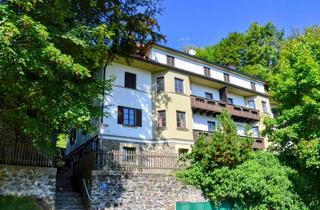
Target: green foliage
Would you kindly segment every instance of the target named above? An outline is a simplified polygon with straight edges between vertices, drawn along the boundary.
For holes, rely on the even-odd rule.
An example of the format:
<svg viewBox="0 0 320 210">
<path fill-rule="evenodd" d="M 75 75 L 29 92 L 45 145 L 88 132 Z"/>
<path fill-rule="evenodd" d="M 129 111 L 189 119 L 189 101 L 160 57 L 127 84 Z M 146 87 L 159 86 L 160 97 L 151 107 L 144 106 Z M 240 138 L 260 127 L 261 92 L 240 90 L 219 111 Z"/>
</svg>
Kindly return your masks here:
<svg viewBox="0 0 320 210">
<path fill-rule="evenodd" d="M 309 184 L 317 184 L 309 182 L 300 176 L 298 172 L 286 166 L 282 165 L 278 158 L 272 154 L 267 152 L 251 153 L 249 159 L 233 168 L 223 166 L 210 171 L 204 171 L 202 167 L 197 164 L 193 164 L 188 168 L 176 175 L 181 179 L 187 183 L 197 186 L 203 189 L 203 190 L 213 203 L 217 204 L 223 200 L 227 200 L 231 201 L 237 206 L 247 209 L 296 209 L 315 209 L 319 206 L 318 194 L 304 196 L 303 192 L 311 192 L 305 187 Z"/>
<path fill-rule="evenodd" d="M 62 133 L 58 135 L 57 140 L 57 148 L 66 149 L 66 148 L 68 137 L 69 136 L 63 133 Z"/>
<path fill-rule="evenodd" d="M 237 135 L 237 129 L 235 124 L 226 110 L 223 110 L 221 114 L 217 117 L 219 122 L 217 130 L 208 136 L 202 135 L 198 138 L 193 147 L 192 151 L 188 157 L 191 161 L 192 164 L 199 164 L 205 171 L 209 171 L 217 167 L 224 166 L 228 166 L 232 167 L 236 165 L 245 160 L 251 150 L 253 138 L 249 137 L 241 137 Z M 248 128 L 246 133 L 248 134 Z"/>
<path fill-rule="evenodd" d="M 270 119 L 266 121 L 267 128 L 266 133 L 272 140 L 280 145 L 291 161 L 298 162 L 305 168 L 312 169 L 319 173 L 320 157 L 320 142 L 319 144 L 320 133 L 320 59 L 319 55 L 320 51 L 320 27 L 313 27 L 306 29 L 305 33 L 292 38 L 285 44 L 281 52 L 279 67 L 282 72 L 276 77 L 271 85 L 271 91 L 273 98 L 281 104 L 281 115 L 273 120 Z"/>
<path fill-rule="evenodd" d="M 0 196 L 0 209 L 3 210 L 41 210 L 40 206 L 35 202 L 33 198 L 27 197 L 6 196 L 5 196 Z"/>
<path fill-rule="evenodd" d="M 235 66 L 244 72 L 261 78 L 267 81 L 271 80 L 273 73 L 277 72 L 277 67 L 279 56 L 280 47 L 284 41 L 284 32 L 279 30 L 271 23 L 261 26 L 254 22 L 247 31 L 243 33 L 234 32 L 229 34 L 226 38 L 222 39 L 218 44 L 197 49 L 197 55 L 202 58 L 223 65 L 231 65 Z"/>
<path fill-rule="evenodd" d="M 53 1 L 29 0 L 25 1 L 17 0 L 0 0 L 0 102 L 0 120 L 15 129 L 18 138 L 24 136 L 33 140 L 35 144 L 48 152 L 52 151 L 51 138 L 61 133 L 68 133 L 70 127 L 80 128 L 89 132 L 94 132 L 96 127 L 92 124 L 93 119 L 102 115 L 101 103 L 103 98 L 101 93 L 108 94 L 111 90 L 111 84 L 114 78 L 108 78 L 104 81 L 94 79 L 100 70 L 117 55 L 129 58 L 136 50 L 136 43 L 144 44 L 149 41 L 157 41 L 163 39 L 162 35 L 157 32 L 159 27 L 154 17 L 160 12 L 157 0 L 145 1 L 136 0 L 132 1 L 107 0 L 101 1 L 87 1 L 81 0 L 67 1 L 61 0 Z"/>
<path fill-rule="evenodd" d="M 219 127 L 216 132 L 207 137 L 203 135 L 198 138 L 194 145 L 191 153 L 186 156 L 190 165 L 175 175 L 185 183 L 200 187 L 205 194 L 212 201 L 214 205 L 218 205 L 225 200 L 233 202 L 235 206 L 245 209 L 282 209 L 316 209 L 320 204 L 320 193 L 317 187 L 319 181 L 319 177 L 304 173 L 283 164 L 283 155 L 277 156 L 268 152 L 253 152 L 251 148 L 252 144 L 252 137 L 242 138 L 237 135 L 236 126 L 225 110 L 219 117 Z M 314 152 L 315 147 L 313 144 L 306 147 L 301 146 L 300 155 L 307 158 L 310 150 Z M 314 164 L 314 161 L 309 161 L 310 166 Z"/>
</svg>

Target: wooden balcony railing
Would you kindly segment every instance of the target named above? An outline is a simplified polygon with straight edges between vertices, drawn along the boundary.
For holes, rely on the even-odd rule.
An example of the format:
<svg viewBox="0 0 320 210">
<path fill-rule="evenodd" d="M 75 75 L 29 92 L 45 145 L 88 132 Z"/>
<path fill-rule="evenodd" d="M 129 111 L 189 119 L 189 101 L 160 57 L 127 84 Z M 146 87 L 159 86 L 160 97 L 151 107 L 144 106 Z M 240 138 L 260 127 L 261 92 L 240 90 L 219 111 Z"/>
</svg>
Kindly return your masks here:
<svg viewBox="0 0 320 210">
<path fill-rule="evenodd" d="M 235 120 L 244 121 L 259 121 L 260 119 L 260 115 L 258 110 L 253 109 L 246 107 L 229 104 L 221 101 L 210 100 L 202 97 L 195 96 L 191 96 L 191 105 L 193 110 L 196 111 L 202 111 L 208 113 L 216 114 L 220 114 L 222 109 L 226 109 Z"/>
<path fill-rule="evenodd" d="M 266 149 L 266 147 L 264 139 L 259 137 L 255 138 L 254 136 L 254 139 L 252 147 L 254 149 Z M 208 135 L 211 133 L 207 131 L 197 130 L 193 130 L 193 134 L 194 140 L 195 142 L 201 133 L 202 134 L 209 136 Z"/>
<path fill-rule="evenodd" d="M 115 171 L 137 172 L 144 173 L 158 173 L 162 174 L 170 173 L 179 169 L 184 164 L 178 160 L 182 157 L 178 153 L 158 152 L 147 152 L 145 151 L 137 153 L 134 151 L 121 151 L 115 150 L 109 151 L 99 150 L 98 154 L 103 162 L 102 170 Z"/>
</svg>

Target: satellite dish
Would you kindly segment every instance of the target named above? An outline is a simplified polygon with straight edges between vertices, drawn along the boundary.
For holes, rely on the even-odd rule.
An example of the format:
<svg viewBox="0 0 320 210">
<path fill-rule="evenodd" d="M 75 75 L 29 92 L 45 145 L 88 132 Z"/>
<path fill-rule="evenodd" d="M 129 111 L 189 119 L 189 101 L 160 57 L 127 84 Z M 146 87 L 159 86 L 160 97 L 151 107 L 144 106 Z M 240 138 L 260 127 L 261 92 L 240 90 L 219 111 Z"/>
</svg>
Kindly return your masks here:
<svg viewBox="0 0 320 210">
<path fill-rule="evenodd" d="M 188 53 L 193 56 L 196 55 L 196 51 L 193 49 L 189 49 Z"/>
</svg>

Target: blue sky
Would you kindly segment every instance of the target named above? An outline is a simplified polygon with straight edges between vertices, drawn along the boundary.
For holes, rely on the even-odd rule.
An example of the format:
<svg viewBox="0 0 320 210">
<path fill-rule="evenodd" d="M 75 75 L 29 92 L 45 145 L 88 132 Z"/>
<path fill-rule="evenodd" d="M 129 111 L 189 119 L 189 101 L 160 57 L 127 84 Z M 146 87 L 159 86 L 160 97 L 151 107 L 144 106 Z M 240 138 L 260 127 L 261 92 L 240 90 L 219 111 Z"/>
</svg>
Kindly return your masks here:
<svg viewBox="0 0 320 210">
<path fill-rule="evenodd" d="M 274 23 L 279 29 L 284 29 L 287 35 L 291 33 L 293 29 L 302 29 L 307 26 L 316 25 L 320 25 L 320 0 L 163 0 L 162 5 L 164 9 L 163 13 L 158 19 L 161 28 L 161 32 L 167 36 L 167 45 L 172 48 L 179 49 L 186 45 L 195 45 L 200 47 L 217 43 L 222 38 L 227 36 L 229 32 L 237 31 L 241 32 L 246 30 L 252 22 L 257 22 L 260 24 L 264 24 L 269 21 Z"/>
</svg>

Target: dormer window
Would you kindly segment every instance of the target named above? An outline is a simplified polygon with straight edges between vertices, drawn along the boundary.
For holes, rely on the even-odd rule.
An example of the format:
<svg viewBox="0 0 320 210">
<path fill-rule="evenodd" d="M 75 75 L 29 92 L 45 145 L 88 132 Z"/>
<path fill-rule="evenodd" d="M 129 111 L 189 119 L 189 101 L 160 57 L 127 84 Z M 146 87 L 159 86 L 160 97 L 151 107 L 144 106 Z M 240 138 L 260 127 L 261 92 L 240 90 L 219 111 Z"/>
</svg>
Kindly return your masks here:
<svg viewBox="0 0 320 210">
<path fill-rule="evenodd" d="M 228 73 L 224 73 L 224 81 L 228 83 L 230 82 L 230 75 Z"/>
<path fill-rule="evenodd" d="M 208 67 L 204 67 L 204 75 L 210 77 L 210 68 Z"/>
<path fill-rule="evenodd" d="M 167 55 L 167 64 L 171 66 L 175 66 L 175 58 L 173 56 Z"/>
</svg>

